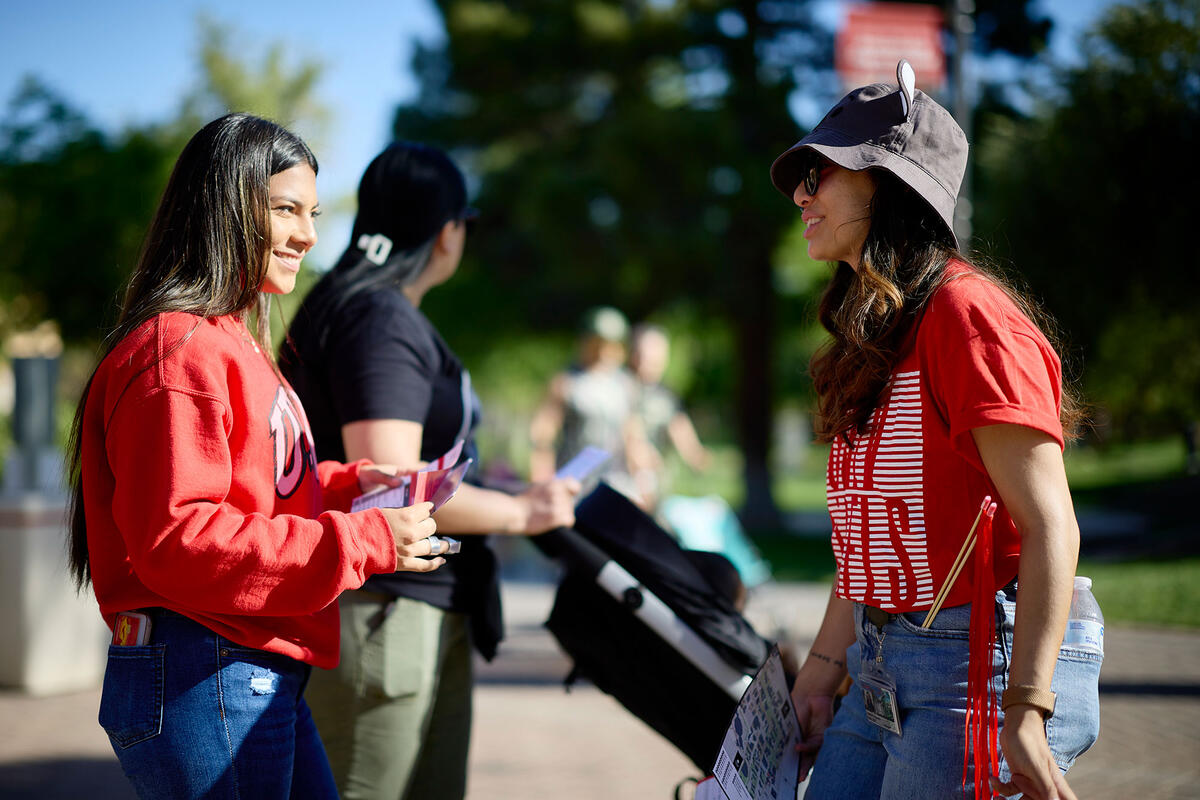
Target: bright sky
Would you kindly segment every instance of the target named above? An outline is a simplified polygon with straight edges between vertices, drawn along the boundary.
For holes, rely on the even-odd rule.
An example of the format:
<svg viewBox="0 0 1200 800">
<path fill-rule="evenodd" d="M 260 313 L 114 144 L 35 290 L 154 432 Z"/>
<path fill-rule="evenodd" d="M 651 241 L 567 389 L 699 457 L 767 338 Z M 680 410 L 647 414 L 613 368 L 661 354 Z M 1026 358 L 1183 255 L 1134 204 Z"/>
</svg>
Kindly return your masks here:
<svg viewBox="0 0 1200 800">
<path fill-rule="evenodd" d="M 413 39 L 439 40 L 443 35 L 440 17 L 428 0 L 352 0 L 348 2 L 301 0 L 270 4 L 241 0 L 0 0 L 0 109 L 8 104 L 24 75 L 34 74 L 104 130 L 118 130 L 126 125 L 168 120 L 178 109 L 181 99 L 199 81 L 197 16 L 203 14 L 232 29 L 235 42 L 245 44 L 253 64 L 273 42 L 294 43 L 295 52 L 284 57 L 287 64 L 315 58 L 325 66 L 316 90 L 318 100 L 330 109 L 332 118 L 317 154 L 321 167 L 317 188 L 325 201 L 353 193 L 365 164 L 390 140 L 391 117 L 398 103 L 414 94 L 417 86 L 409 70 Z M 312 261 L 329 266 L 345 246 L 351 220 L 331 214 L 322 219 L 320 243 Z"/>
<path fill-rule="evenodd" d="M 332 113 L 332 121 L 317 155 L 321 163 L 318 190 L 328 200 L 353 193 L 363 168 L 389 138 L 391 117 L 398 102 L 411 97 L 417 88 L 408 68 L 414 40 L 433 41 L 444 36 L 440 19 L 430 0 L 350 0 L 343 2 L 304 0 L 270 4 L 239 0 L 0 0 L 0 104 L 6 105 L 25 74 L 36 75 L 103 129 L 117 130 L 126 125 L 167 120 L 177 111 L 179 102 L 198 80 L 197 16 L 203 14 L 232 29 L 237 42 L 246 44 L 251 59 L 260 57 L 270 42 L 295 43 L 295 60 L 315 58 L 325 66 L 316 96 Z M 1109 0 L 1040 0 L 1056 17 L 1054 52 L 1068 58 L 1079 32 Z M 328 264 L 341 252 L 349 231 L 349 220 L 330 215 L 323 220 L 321 244 L 313 257 L 316 264 Z M 839 18 L 837 0 L 821 0 L 823 19 Z"/>
</svg>

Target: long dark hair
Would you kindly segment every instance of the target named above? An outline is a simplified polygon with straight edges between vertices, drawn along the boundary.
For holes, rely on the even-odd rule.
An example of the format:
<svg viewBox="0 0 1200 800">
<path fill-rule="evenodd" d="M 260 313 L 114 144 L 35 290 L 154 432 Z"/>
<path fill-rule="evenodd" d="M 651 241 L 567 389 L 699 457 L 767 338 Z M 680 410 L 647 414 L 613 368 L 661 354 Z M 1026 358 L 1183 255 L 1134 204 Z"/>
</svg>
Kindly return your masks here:
<svg viewBox="0 0 1200 800">
<path fill-rule="evenodd" d="M 465 176 L 443 150 L 423 143 L 398 141 L 391 144 L 372 160 L 365 171 L 358 190 L 358 210 L 349 245 L 331 271 L 318 282 L 297 313 L 297 322 L 312 326 L 322 347 L 340 310 L 354 297 L 385 287 L 401 288 L 416 281 L 430 261 L 436 239 L 445 223 L 462 219 L 468 209 Z M 381 253 L 372 243 L 379 238 L 387 242 L 387 253 Z M 286 362 L 293 357 L 286 341 L 281 359 Z"/>
<path fill-rule="evenodd" d="M 875 169 L 876 189 L 871 205 L 871 220 L 857 271 L 845 262 L 840 261 L 819 305 L 818 319 L 833 338 L 815 353 L 809 366 L 819 403 L 815 432 L 820 441 L 864 433 L 896 366 L 912 343 L 912 333 L 936 291 L 950 279 L 946 266 L 953 260 L 965 261 L 978 274 L 998 286 L 1031 321 L 1041 329 L 1057 352 L 1062 353 L 1058 329 L 1053 319 L 998 269 L 960 254 L 942 218 L 910 188 L 889 172 Z M 1065 375 L 1062 390 L 1060 418 L 1066 437 L 1076 436 L 1085 414 L 1072 381 Z"/>
<path fill-rule="evenodd" d="M 257 311 L 257 336 L 269 354 L 269 295 L 261 291 L 270 257 L 269 186 L 270 177 L 302 163 L 318 171 L 317 158 L 299 137 L 271 121 L 237 112 L 212 121 L 193 136 L 178 158 L 145 238 L 139 260 L 128 281 L 117 323 L 102 345 L 99 364 L 123 338 L 160 313 L 183 312 L 206 318 Z M 79 589 L 91 580 L 82 482 L 82 433 L 85 407 L 95 373 L 94 369 L 78 404 L 68 444 L 69 526 L 69 566 Z M 186 337 L 172 347 L 183 346 Z"/>
<path fill-rule="evenodd" d="M 331 324 L 343 307 L 357 296 L 387 287 L 401 288 L 415 280 L 429 263 L 437 235 L 417 246 L 390 255 L 382 266 L 365 257 L 364 252 L 352 244 L 341 256 L 335 266 L 320 279 L 297 312 L 297 322 L 301 318 L 316 328 L 320 343 L 323 348 L 328 337 Z M 291 357 L 289 341 L 284 341 L 282 359 L 285 363 Z"/>
</svg>

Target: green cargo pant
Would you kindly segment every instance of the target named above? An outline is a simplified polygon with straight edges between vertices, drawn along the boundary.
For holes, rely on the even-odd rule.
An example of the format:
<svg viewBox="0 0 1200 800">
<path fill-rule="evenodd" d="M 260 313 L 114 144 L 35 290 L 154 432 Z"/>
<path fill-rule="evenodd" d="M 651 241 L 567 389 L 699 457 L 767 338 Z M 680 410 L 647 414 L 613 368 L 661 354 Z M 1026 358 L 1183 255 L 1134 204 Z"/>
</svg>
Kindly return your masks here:
<svg viewBox="0 0 1200 800">
<path fill-rule="evenodd" d="M 457 800 L 465 796 L 472 704 L 472 655 L 466 615 L 447 612 L 420 601 L 397 597 L 391 604 L 374 592 L 350 591 L 341 596 L 341 653 L 339 666 L 333 670 L 314 669 L 305 695 L 327 752 L 341 796 L 347 800 Z"/>
</svg>

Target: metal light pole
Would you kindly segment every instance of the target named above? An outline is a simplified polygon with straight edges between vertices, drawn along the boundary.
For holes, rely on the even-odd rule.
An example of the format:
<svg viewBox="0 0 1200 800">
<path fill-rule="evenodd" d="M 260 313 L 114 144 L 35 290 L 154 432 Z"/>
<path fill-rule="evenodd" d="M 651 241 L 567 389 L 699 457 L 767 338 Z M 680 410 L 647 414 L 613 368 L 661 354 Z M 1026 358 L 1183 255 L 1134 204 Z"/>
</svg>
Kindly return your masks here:
<svg viewBox="0 0 1200 800">
<path fill-rule="evenodd" d="M 965 70 L 971 37 L 975 29 L 973 17 L 975 10 L 974 0 L 949 0 L 949 17 L 954 36 L 954 48 L 952 56 L 951 71 L 953 83 L 953 112 L 968 141 L 972 141 L 972 103 L 968 93 Z M 961 187 L 955 214 L 955 232 L 962 247 L 968 248 L 972 234 L 972 170 L 969 163 Z"/>
</svg>

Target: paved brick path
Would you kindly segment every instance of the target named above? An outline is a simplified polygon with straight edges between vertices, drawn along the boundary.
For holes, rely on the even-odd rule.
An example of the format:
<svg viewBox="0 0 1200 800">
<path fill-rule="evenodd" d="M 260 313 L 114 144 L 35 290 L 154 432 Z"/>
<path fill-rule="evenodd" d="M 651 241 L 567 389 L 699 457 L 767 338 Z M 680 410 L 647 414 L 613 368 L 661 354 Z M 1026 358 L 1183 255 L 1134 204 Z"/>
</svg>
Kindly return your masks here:
<svg viewBox="0 0 1200 800">
<path fill-rule="evenodd" d="M 551 602 L 551 589 L 543 585 L 509 582 L 504 588 L 509 635 L 496 662 L 479 669 L 469 800 L 518 800 L 560 798 L 591 800 L 671 798 L 675 783 L 696 771 L 687 759 L 609 697 L 586 685 L 565 694 L 559 682 L 569 666 L 541 625 Z M 1110 628 L 1107 632 L 1107 659 L 1102 675 L 1102 734 L 1096 746 L 1081 758 L 1068 777 L 1080 800 L 1177 800 L 1200 797 L 1200 632 Z M 132 797 L 102 732 L 95 723 L 99 690 L 37 699 L 9 690 L 0 692 L 0 797 L 6 800 L 76 798 L 107 800 Z M 809 646 L 828 592 L 823 585 L 797 584 L 771 587 L 755 594 L 747 614 L 761 633 L 792 638 L 801 652 Z"/>
</svg>

